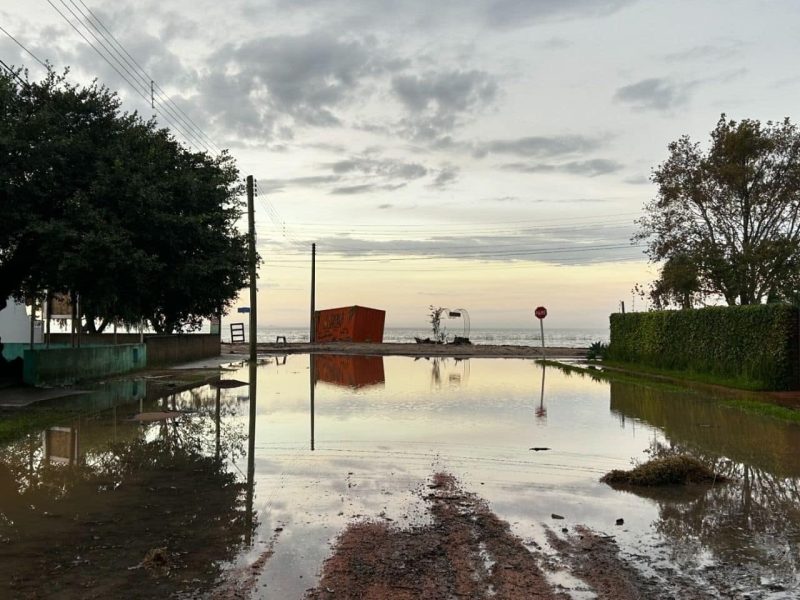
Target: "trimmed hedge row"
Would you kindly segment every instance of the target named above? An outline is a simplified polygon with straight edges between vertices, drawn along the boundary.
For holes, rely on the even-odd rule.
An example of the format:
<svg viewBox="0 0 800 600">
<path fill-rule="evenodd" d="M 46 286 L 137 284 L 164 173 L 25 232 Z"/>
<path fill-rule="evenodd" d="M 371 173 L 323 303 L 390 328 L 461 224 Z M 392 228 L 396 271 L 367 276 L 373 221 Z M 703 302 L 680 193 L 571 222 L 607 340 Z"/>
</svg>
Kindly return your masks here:
<svg viewBox="0 0 800 600">
<path fill-rule="evenodd" d="M 798 308 L 783 304 L 713 307 L 691 310 L 614 314 L 610 315 L 610 342 L 607 359 L 667 370 L 681 371 L 690 375 L 711 376 L 721 382 L 751 389 L 772 390 L 800 389 L 800 353 L 798 349 Z"/>
</svg>

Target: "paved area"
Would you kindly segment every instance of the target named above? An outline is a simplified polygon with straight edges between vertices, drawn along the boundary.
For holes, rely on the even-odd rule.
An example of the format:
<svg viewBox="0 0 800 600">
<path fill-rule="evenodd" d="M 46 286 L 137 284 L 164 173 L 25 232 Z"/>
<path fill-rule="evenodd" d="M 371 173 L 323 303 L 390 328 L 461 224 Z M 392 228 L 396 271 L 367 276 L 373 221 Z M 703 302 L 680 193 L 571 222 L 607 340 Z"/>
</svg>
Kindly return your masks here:
<svg viewBox="0 0 800 600">
<path fill-rule="evenodd" d="M 0 389 L 0 408 L 22 408 L 38 402 L 73 396 L 82 395 L 88 393 L 86 390 L 73 389 L 69 388 L 46 388 L 48 389 L 20 386 L 16 386 Z"/>
</svg>

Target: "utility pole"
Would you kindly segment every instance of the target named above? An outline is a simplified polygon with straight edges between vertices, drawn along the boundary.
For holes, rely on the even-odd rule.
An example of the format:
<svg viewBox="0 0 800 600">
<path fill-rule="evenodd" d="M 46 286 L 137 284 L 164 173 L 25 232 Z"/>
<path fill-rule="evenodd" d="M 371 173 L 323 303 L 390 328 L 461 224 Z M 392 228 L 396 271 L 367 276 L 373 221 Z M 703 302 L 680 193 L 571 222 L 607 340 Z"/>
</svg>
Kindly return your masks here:
<svg viewBox="0 0 800 600">
<path fill-rule="evenodd" d="M 246 181 L 247 198 L 248 208 L 248 235 L 250 294 L 250 317 L 249 322 L 250 344 L 250 360 L 252 364 L 256 364 L 257 356 L 256 347 L 257 339 L 257 265 L 255 237 L 254 199 L 255 195 L 253 175 L 248 175 Z M 255 403 L 255 397 L 250 398 L 251 403 Z"/>
<path fill-rule="evenodd" d="M 315 335 L 315 264 L 316 244 L 312 243 L 311 275 L 311 289 L 310 312 L 310 325 L 309 342 L 312 343 L 316 342 Z"/>
</svg>

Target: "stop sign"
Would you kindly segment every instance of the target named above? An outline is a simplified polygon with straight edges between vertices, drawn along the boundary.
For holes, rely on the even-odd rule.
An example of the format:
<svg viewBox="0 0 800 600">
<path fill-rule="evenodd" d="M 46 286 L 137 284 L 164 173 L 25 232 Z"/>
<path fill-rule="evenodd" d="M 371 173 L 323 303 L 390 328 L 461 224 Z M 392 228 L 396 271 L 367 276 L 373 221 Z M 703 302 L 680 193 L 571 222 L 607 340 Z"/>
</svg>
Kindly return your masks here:
<svg viewBox="0 0 800 600">
<path fill-rule="evenodd" d="M 544 319 L 547 315 L 547 310 L 544 306 L 540 306 L 535 309 L 534 315 L 539 319 Z"/>
</svg>

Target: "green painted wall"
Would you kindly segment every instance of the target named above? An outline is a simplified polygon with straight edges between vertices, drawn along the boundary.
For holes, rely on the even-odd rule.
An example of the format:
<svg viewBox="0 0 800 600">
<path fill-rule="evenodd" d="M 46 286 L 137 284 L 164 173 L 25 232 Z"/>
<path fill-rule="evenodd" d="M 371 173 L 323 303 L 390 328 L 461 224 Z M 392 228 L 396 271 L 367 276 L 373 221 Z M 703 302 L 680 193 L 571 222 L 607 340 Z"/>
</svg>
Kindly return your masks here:
<svg viewBox="0 0 800 600">
<path fill-rule="evenodd" d="M 25 349 L 23 354 L 24 366 L 24 383 L 31 385 L 59 385 L 72 383 L 78 381 L 122 373 L 144 368 L 147 363 L 147 352 L 145 344 L 125 344 L 113 346 L 89 346 L 77 348 L 43 348 Z"/>
<path fill-rule="evenodd" d="M 20 343 L 4 343 L 2 355 L 7 360 L 11 361 L 17 358 L 24 358 L 24 351 L 27 349 L 31 349 L 30 343 L 18 342 Z M 54 343 L 50 344 L 50 348 L 64 348 L 71 347 L 71 344 L 67 343 Z M 45 344 L 38 343 L 34 345 L 34 349 L 45 349 Z"/>
</svg>

